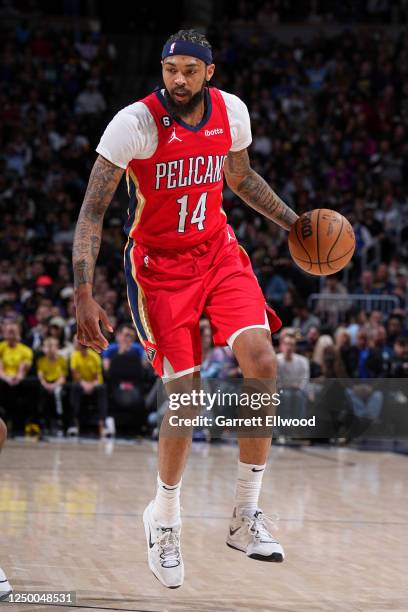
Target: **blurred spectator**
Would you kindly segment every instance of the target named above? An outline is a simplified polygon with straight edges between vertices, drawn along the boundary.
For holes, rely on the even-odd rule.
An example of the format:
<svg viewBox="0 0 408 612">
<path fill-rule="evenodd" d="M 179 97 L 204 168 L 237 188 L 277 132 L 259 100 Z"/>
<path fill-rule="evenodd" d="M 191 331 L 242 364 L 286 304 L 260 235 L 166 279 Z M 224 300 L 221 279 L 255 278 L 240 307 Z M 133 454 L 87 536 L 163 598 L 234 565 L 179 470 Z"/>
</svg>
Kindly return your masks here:
<svg viewBox="0 0 408 612">
<path fill-rule="evenodd" d="M 359 285 L 355 288 L 354 293 L 361 294 L 370 295 L 376 292 L 374 289 L 374 276 L 371 270 L 363 270 L 360 276 L 360 281 Z"/>
<path fill-rule="evenodd" d="M 357 347 L 352 345 L 351 340 L 351 336 L 347 329 L 341 327 L 336 330 L 335 337 L 335 347 L 339 357 L 341 364 L 344 369 L 344 376 L 351 377 L 356 377 L 358 373 L 359 351 Z"/>
<path fill-rule="evenodd" d="M 333 340 L 331 336 L 326 334 L 322 334 L 318 339 L 315 345 L 311 359 L 311 377 L 313 378 L 321 376 L 323 372 L 325 349 L 328 347 L 332 347 L 334 344 Z"/>
<path fill-rule="evenodd" d="M 271 302 L 274 307 L 278 307 L 281 303 L 288 290 L 288 283 L 286 279 L 278 273 L 272 269 L 270 274 L 269 279 L 265 287 L 265 296 L 267 300 Z"/>
<path fill-rule="evenodd" d="M 87 83 L 85 88 L 78 96 L 76 102 L 76 113 L 79 115 L 83 114 L 88 115 L 94 115 L 103 112 L 106 108 L 106 103 L 102 94 L 97 88 L 97 83 L 92 80 Z"/>
<path fill-rule="evenodd" d="M 390 366 L 389 376 L 395 378 L 403 378 L 408 377 L 408 337 L 400 336 L 395 340 L 394 345 L 394 356 Z"/>
<path fill-rule="evenodd" d="M 353 308 L 353 309 L 349 311 L 347 319 L 348 319 L 347 331 L 350 335 L 351 341 L 354 346 L 357 341 L 357 335 L 360 329 L 366 327 L 367 323 L 367 316 L 364 310 L 358 310 L 357 308 Z"/>
<path fill-rule="evenodd" d="M 344 313 L 351 307 L 351 302 L 347 299 L 342 299 L 348 297 L 348 292 L 346 288 L 339 280 L 337 275 L 326 276 L 324 290 L 321 297 L 318 301 L 315 308 L 315 312 L 321 316 L 325 323 L 335 327 L 337 323 L 339 314 Z"/>
<path fill-rule="evenodd" d="M 144 352 L 141 346 L 135 342 L 136 332 L 128 325 L 123 325 L 116 334 L 117 345 L 115 349 L 109 352 L 110 357 L 104 357 L 104 365 L 108 383 L 109 395 L 109 416 L 115 419 L 115 428 L 127 431 L 130 426 L 134 432 L 136 430 L 140 433 L 146 418 L 144 404 L 144 385 L 147 378 L 142 362 Z"/>
<path fill-rule="evenodd" d="M 306 416 L 307 404 L 307 397 L 305 392 L 308 386 L 310 379 L 310 368 L 309 361 L 303 356 L 296 352 L 296 342 L 295 335 L 289 332 L 285 334 L 283 338 L 280 342 L 280 351 L 277 355 L 277 370 L 278 388 L 281 394 L 281 402 L 279 410 L 282 416 L 296 418 L 302 418 Z"/>
<path fill-rule="evenodd" d="M 296 339 L 294 334 L 289 332 L 285 334 L 284 338 L 280 341 L 280 351 L 277 355 L 277 365 L 278 379 L 280 386 L 287 388 L 306 389 L 310 379 L 310 372 L 309 361 L 302 355 L 296 353 Z"/>
<path fill-rule="evenodd" d="M 47 330 L 47 335 L 51 337 L 56 339 L 58 344 L 58 351 L 60 355 L 68 360 L 73 350 L 73 343 L 66 339 L 66 322 L 61 316 L 57 316 L 52 318 L 49 322 Z"/>
<path fill-rule="evenodd" d="M 292 323 L 293 327 L 300 330 L 301 335 L 305 338 L 312 327 L 319 329 L 321 324 L 320 319 L 316 315 L 312 314 L 304 303 L 297 303 L 295 306 L 295 311 L 296 315 Z"/>
<path fill-rule="evenodd" d="M 26 395 L 24 387 L 24 383 L 33 361 L 33 353 L 31 349 L 20 341 L 21 335 L 19 325 L 13 322 L 4 323 L 3 330 L 3 336 L 4 340 L 0 342 L 0 404 L 5 414 L 5 420 L 11 422 L 13 427 L 22 425 L 25 420 L 30 416 L 33 406 L 23 406 Z"/>
<path fill-rule="evenodd" d="M 58 354 L 58 340 L 49 336 L 43 343 L 43 356 L 39 357 L 36 362 L 37 370 L 37 374 L 40 384 L 39 407 L 39 412 L 42 424 L 47 429 L 62 431 L 63 409 L 62 397 L 63 387 L 65 383 L 68 372 L 68 363 L 66 358 Z"/>
<path fill-rule="evenodd" d="M 401 308 L 406 308 L 407 304 L 408 288 L 408 277 L 406 269 L 399 269 L 396 274 L 395 280 L 395 284 L 392 291 L 392 295 L 396 296 L 399 300 L 399 304 Z"/>
<path fill-rule="evenodd" d="M 202 363 L 204 363 L 213 345 L 212 332 L 210 323 L 208 319 L 204 318 L 200 320 L 201 345 L 202 351 Z"/>
<path fill-rule="evenodd" d="M 79 421 L 81 405 L 84 398 L 89 398 L 96 401 L 99 429 L 99 435 L 103 437 L 105 421 L 108 411 L 107 402 L 107 393 L 102 374 L 102 361 L 100 355 L 91 349 L 79 343 L 75 335 L 74 340 L 75 349 L 71 355 L 70 362 L 70 366 L 73 380 L 71 388 L 70 398 L 71 412 L 71 425 L 68 431 L 69 435 L 78 435 L 79 431 Z"/>
<path fill-rule="evenodd" d="M 346 392 L 351 401 L 355 418 L 348 434 L 350 439 L 361 435 L 373 422 L 378 421 L 381 413 L 384 401 L 384 395 L 382 391 L 373 387 L 372 385 L 364 383 L 358 383 L 352 385 L 347 388 Z"/>
<path fill-rule="evenodd" d="M 391 360 L 393 356 L 392 347 L 388 345 L 386 331 L 384 326 L 378 326 L 371 331 L 369 344 L 370 348 L 365 361 L 365 367 L 369 376 L 369 377 L 382 378 L 387 377 L 390 369 Z"/>
<path fill-rule="evenodd" d="M 241 371 L 233 353 L 229 347 L 217 347 L 209 348 L 206 359 L 202 363 L 200 373 L 203 378 L 218 378 L 224 380 L 230 378 L 237 378 L 241 376 Z"/>
<path fill-rule="evenodd" d="M 369 378 L 370 374 L 366 366 L 366 361 L 369 353 L 368 332 L 362 329 L 357 333 L 356 345 L 358 349 L 358 377 L 362 379 Z"/>
<path fill-rule="evenodd" d="M 386 329 L 387 343 L 391 346 L 393 345 L 397 338 L 403 335 L 404 329 L 402 317 L 398 315 L 392 314 L 388 319 Z"/>
<path fill-rule="evenodd" d="M 136 332 L 132 324 L 124 323 L 116 330 L 115 337 L 116 342 L 110 344 L 101 354 L 103 362 L 103 366 L 105 371 L 109 370 L 110 365 L 112 358 L 119 354 L 134 354 L 138 356 L 140 362 L 144 357 L 144 350 L 140 343 L 136 341 Z"/>
<path fill-rule="evenodd" d="M 35 352 L 40 349 L 45 338 L 47 334 L 48 328 L 48 322 L 51 316 L 51 309 L 49 305 L 43 304 L 37 307 L 35 314 L 35 319 L 36 323 L 31 329 L 27 335 L 27 342 Z"/>
<path fill-rule="evenodd" d="M 287 326 L 291 325 L 294 319 L 295 315 L 295 296 L 293 290 L 289 289 L 283 296 L 282 301 L 278 308 L 279 312 L 279 316 L 281 319 L 283 326 Z"/>
<path fill-rule="evenodd" d="M 308 332 L 306 336 L 302 352 L 309 360 L 311 360 L 317 343 L 320 337 L 320 332 L 319 328 L 315 327 L 311 327 Z"/>
<path fill-rule="evenodd" d="M 389 294 L 393 291 L 393 286 L 389 279 L 388 265 L 385 263 L 381 263 L 378 267 L 375 274 L 373 287 L 375 291 L 373 293 Z"/>
</svg>

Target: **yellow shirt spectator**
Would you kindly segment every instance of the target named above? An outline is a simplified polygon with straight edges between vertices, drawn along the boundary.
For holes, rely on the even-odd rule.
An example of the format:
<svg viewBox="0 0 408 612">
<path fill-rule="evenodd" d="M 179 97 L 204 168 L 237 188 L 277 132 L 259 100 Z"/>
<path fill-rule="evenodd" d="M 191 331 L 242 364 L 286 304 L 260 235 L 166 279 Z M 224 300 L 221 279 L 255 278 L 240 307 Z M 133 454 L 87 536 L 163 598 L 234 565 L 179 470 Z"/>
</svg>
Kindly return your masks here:
<svg viewBox="0 0 408 612">
<path fill-rule="evenodd" d="M 37 372 L 42 374 L 44 378 L 47 382 L 53 382 L 57 380 L 62 376 L 66 377 L 67 375 L 68 367 L 67 360 L 63 357 L 59 355 L 56 360 L 52 360 L 48 357 L 44 355 L 37 360 Z"/>
<path fill-rule="evenodd" d="M 102 361 L 100 355 L 91 349 L 88 349 L 85 355 L 80 351 L 76 350 L 71 354 L 70 363 L 71 370 L 76 370 L 79 374 L 81 381 L 92 382 L 97 378 L 99 384 L 103 384 L 102 367 Z"/>
<path fill-rule="evenodd" d="M 33 351 L 27 346 L 21 343 L 17 343 L 14 347 L 9 346 L 8 342 L 2 341 L 0 344 L 0 360 L 2 364 L 4 373 L 8 376 L 17 376 L 21 363 L 26 363 L 30 368 L 33 361 Z"/>
</svg>

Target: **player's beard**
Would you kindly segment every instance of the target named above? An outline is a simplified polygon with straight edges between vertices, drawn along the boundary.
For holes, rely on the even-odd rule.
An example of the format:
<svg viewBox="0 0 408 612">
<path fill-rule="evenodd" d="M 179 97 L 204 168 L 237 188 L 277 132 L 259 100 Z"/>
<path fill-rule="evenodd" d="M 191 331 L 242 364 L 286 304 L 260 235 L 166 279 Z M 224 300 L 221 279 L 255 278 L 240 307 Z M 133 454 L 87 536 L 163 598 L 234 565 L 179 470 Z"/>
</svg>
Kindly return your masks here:
<svg viewBox="0 0 408 612">
<path fill-rule="evenodd" d="M 186 102 L 179 102 L 173 99 L 168 90 L 166 88 L 164 95 L 170 116 L 175 117 L 186 117 L 190 115 L 199 105 L 203 101 L 206 83 L 204 79 L 201 90 L 196 93 Z"/>
</svg>

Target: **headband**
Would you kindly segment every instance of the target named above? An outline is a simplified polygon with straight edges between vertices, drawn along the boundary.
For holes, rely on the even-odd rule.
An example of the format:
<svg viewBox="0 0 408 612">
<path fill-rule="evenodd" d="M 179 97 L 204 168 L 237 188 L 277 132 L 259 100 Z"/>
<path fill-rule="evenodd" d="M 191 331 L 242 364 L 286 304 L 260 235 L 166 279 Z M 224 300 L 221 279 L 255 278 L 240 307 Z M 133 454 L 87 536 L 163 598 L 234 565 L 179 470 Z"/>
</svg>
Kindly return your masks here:
<svg viewBox="0 0 408 612">
<path fill-rule="evenodd" d="M 165 44 L 162 51 L 161 59 L 174 55 L 185 55 L 194 57 L 200 59 L 206 63 L 207 65 L 212 63 L 212 52 L 209 47 L 205 47 L 200 44 L 189 41 L 181 40 L 176 40 L 176 41 Z"/>
</svg>

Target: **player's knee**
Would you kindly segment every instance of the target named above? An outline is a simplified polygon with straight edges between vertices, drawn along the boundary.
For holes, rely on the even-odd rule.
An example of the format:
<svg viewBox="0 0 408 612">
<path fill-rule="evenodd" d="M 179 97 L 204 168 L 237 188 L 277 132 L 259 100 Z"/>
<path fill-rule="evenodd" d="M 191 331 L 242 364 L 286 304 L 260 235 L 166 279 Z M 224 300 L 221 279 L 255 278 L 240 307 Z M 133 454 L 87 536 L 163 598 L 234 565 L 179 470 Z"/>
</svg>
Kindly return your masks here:
<svg viewBox="0 0 408 612">
<path fill-rule="evenodd" d="M 267 344 L 251 356 L 251 361 L 253 365 L 254 376 L 255 378 L 272 379 L 276 379 L 277 367 L 276 355 L 271 345 Z"/>
<path fill-rule="evenodd" d="M 0 417 L 0 451 L 7 438 L 7 429 L 6 425 L 2 419 Z"/>
</svg>

